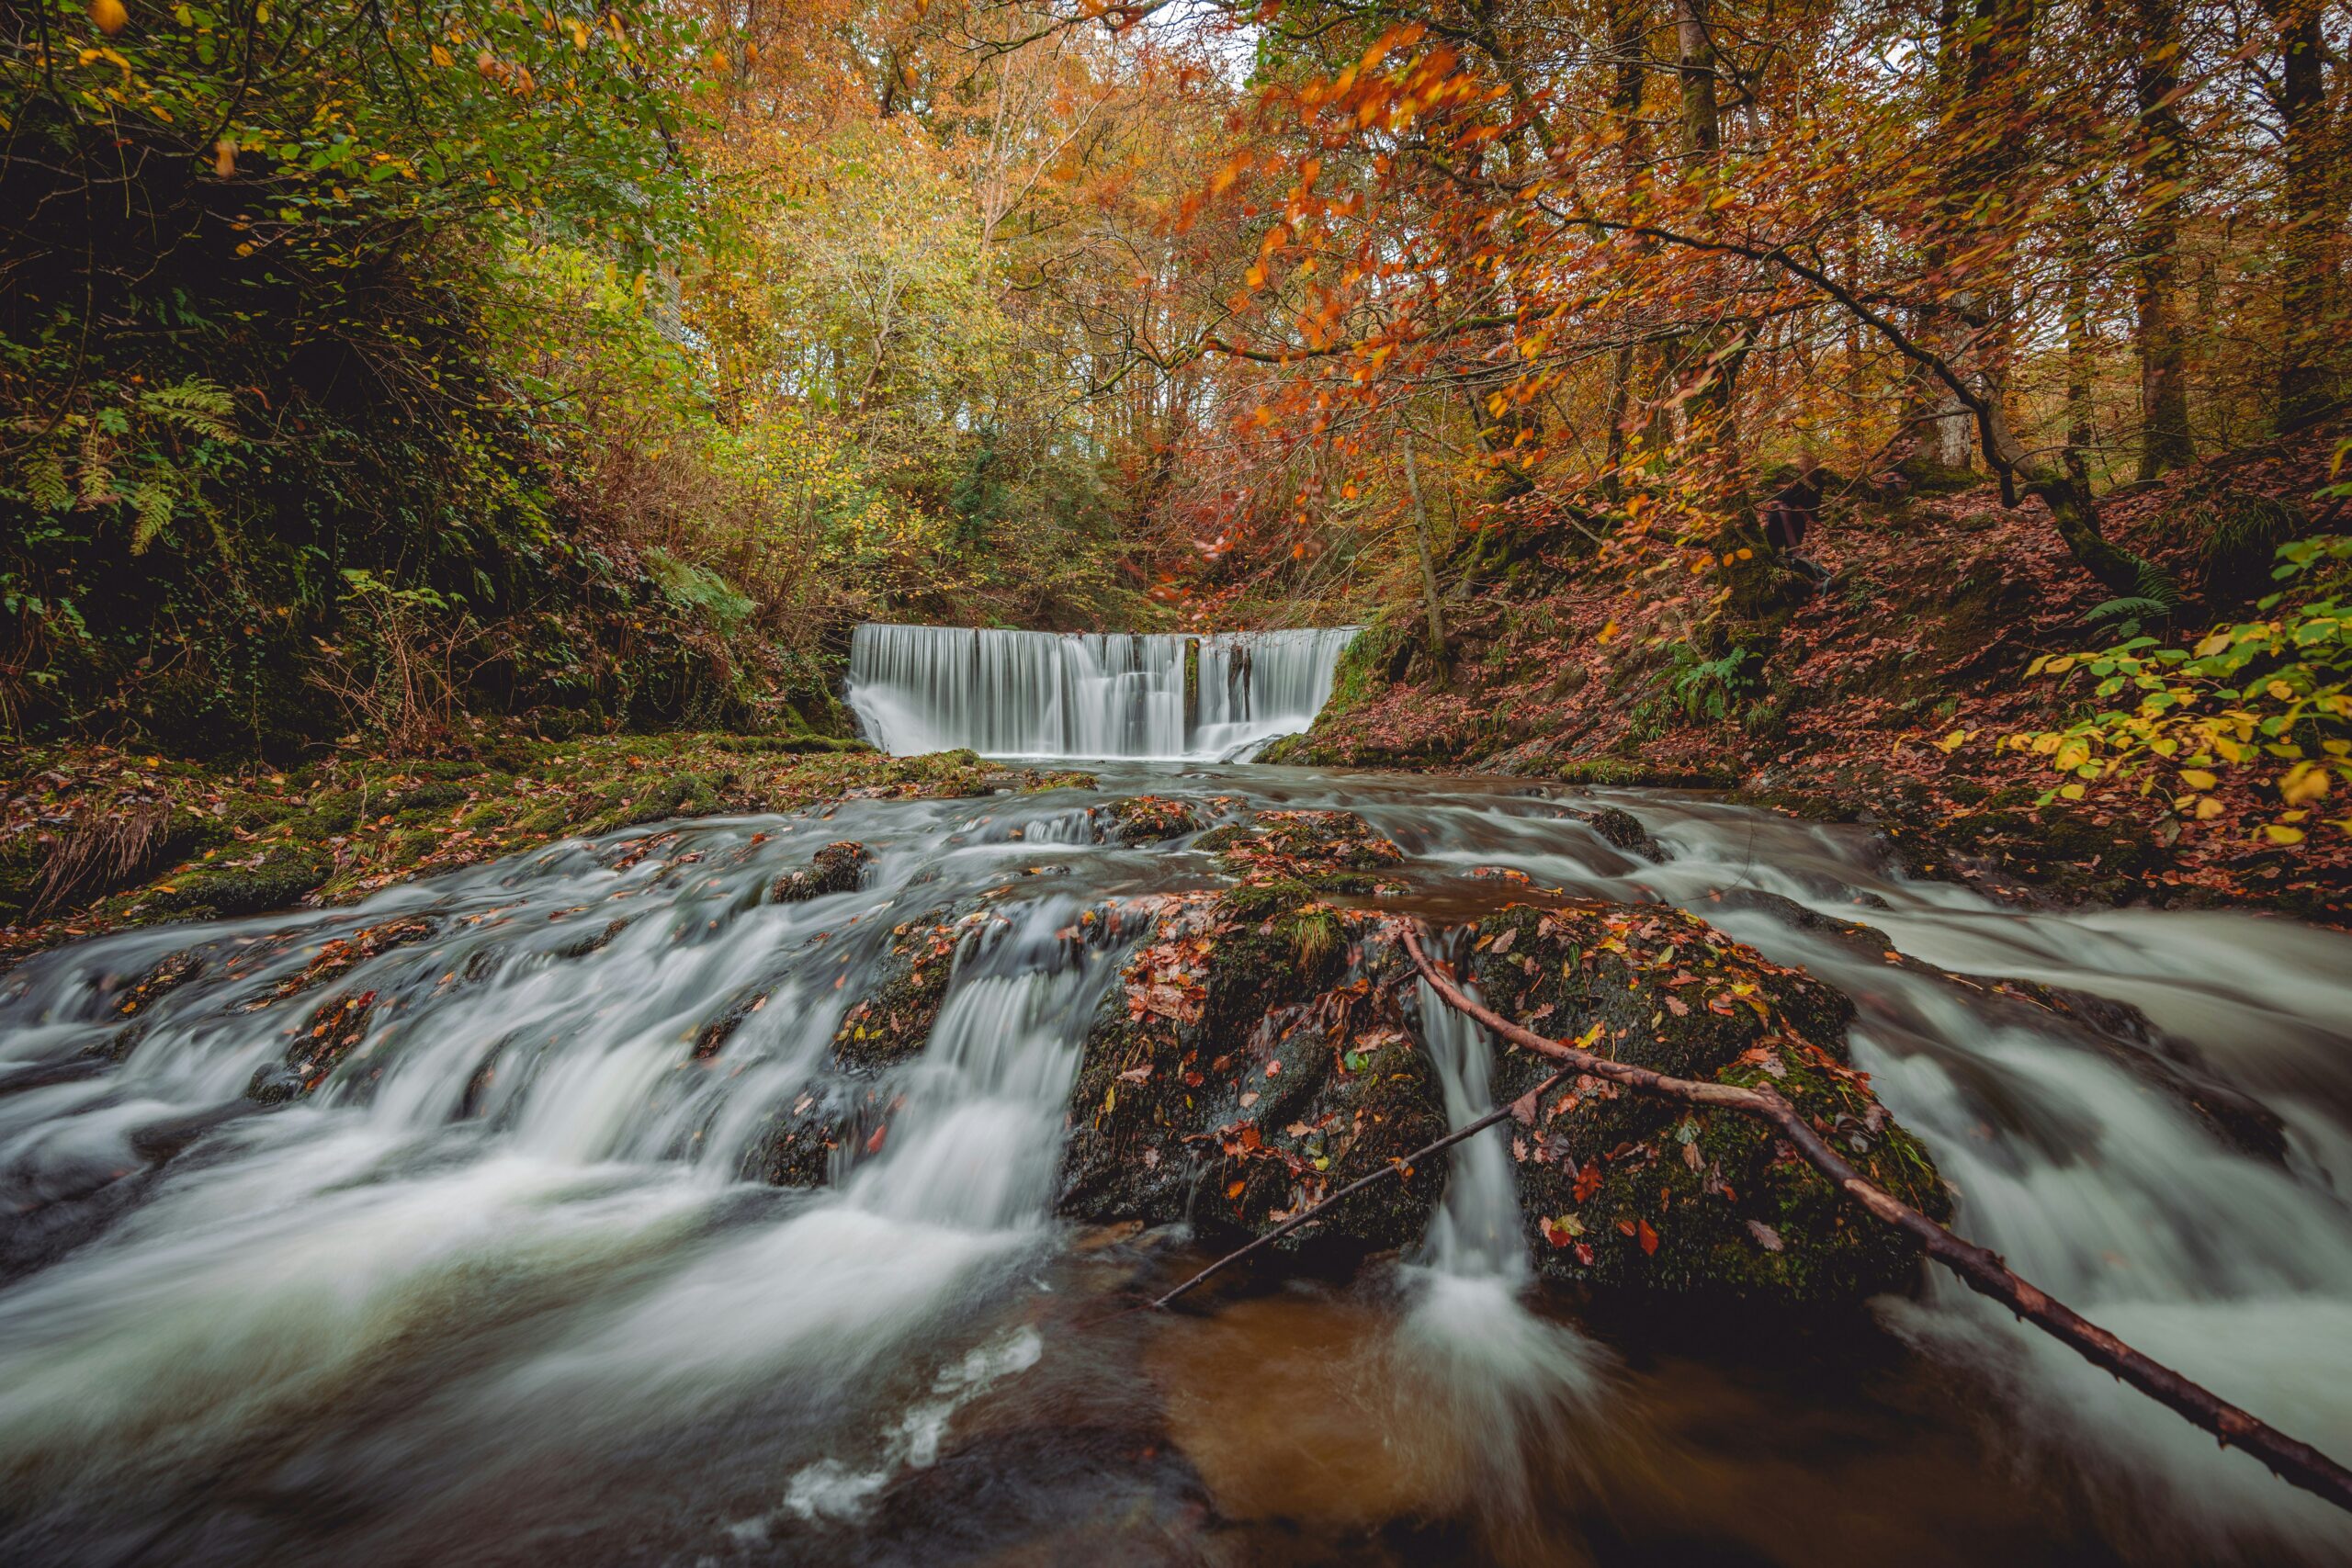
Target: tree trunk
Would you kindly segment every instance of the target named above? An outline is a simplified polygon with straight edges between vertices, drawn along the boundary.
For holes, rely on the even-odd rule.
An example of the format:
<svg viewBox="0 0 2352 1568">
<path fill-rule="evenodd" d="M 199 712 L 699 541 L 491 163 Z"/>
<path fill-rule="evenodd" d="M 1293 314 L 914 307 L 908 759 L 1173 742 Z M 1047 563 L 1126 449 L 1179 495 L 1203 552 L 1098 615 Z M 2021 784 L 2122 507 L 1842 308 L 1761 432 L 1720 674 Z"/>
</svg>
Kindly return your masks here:
<svg viewBox="0 0 2352 1568">
<path fill-rule="evenodd" d="M 2339 224 L 2330 206 L 2329 134 L 2323 76 L 2323 42 L 2319 0 L 2265 0 L 2264 10 L 2278 30 L 2283 57 L 2278 104 L 2283 124 L 2285 257 L 2280 299 L 2284 322 L 2278 387 L 2278 427 L 2283 430 L 2301 428 L 2324 414 L 2336 400 L 2327 360 L 2333 336 L 2330 319 Z"/>
<path fill-rule="evenodd" d="M 2136 331 L 2142 396 L 2142 436 L 2138 479 L 2146 481 L 2194 459 L 2187 401 L 2185 342 L 2177 295 L 2180 197 L 2187 161 L 2180 114 L 2174 99 L 2179 89 L 2180 17 L 2177 0 L 2134 0 L 2139 36 L 2134 65 L 2134 87 L 2140 127 L 2138 211 L 2134 243 Z"/>
<path fill-rule="evenodd" d="M 1447 653 L 1437 575 L 1435 571 L 1428 516 L 1418 472 L 1411 433 L 1406 430 L 1401 440 L 1407 482 L 1411 504 L 1419 562 L 1425 597 L 1429 651 L 1433 673 L 1442 683 L 1447 666 Z"/>
<path fill-rule="evenodd" d="M 1610 48 L 1614 61 L 1611 101 L 1624 181 L 1629 197 L 1643 177 L 1649 151 L 1647 129 L 1640 115 L 1647 64 L 1648 0 L 1615 0 L 1611 6 Z M 1611 503 L 1622 501 L 1625 490 L 1621 472 L 1626 458 L 1635 365 L 1634 321 L 1629 319 L 1623 324 L 1628 339 L 1613 352 L 1611 372 L 1603 491 Z"/>
</svg>

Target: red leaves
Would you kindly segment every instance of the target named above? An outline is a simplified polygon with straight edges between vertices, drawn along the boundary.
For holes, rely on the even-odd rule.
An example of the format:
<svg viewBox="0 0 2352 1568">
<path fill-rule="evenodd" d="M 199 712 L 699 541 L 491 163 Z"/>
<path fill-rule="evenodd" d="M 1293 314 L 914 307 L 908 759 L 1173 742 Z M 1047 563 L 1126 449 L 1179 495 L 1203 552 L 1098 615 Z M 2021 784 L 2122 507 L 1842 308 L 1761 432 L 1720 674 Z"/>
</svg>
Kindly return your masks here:
<svg viewBox="0 0 2352 1568">
<path fill-rule="evenodd" d="M 1578 1171 L 1572 1187 L 1572 1200 L 1579 1204 L 1589 1201 L 1599 1190 L 1602 1183 L 1603 1177 L 1599 1161 L 1586 1163 Z"/>
</svg>

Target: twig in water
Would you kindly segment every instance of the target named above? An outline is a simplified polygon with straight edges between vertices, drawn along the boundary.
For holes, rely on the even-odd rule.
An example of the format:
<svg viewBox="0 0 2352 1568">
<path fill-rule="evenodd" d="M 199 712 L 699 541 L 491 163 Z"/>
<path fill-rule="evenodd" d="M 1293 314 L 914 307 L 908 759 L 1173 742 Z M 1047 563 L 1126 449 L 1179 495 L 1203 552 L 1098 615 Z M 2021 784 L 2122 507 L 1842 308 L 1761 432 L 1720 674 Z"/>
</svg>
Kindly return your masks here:
<svg viewBox="0 0 2352 1568">
<path fill-rule="evenodd" d="M 1238 1250 L 1221 1258 L 1151 1303 L 1152 1308 L 1162 1308 L 1230 1265 L 1314 1220 L 1348 1197 L 1393 1175 L 1401 1179 L 1421 1162 L 1511 1116 L 1513 1106 L 1543 1094 L 1573 1075 L 1576 1069 L 1568 1066 L 1552 1076 L 1518 1100 L 1497 1109 L 1443 1137 L 1354 1181 Z"/>
</svg>

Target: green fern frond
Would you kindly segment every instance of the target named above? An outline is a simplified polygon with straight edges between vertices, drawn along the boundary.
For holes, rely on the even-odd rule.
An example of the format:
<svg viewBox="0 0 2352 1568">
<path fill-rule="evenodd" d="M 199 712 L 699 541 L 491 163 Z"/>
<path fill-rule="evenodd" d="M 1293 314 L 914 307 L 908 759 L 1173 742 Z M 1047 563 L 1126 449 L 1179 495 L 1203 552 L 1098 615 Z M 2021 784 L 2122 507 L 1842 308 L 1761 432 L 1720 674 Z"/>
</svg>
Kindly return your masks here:
<svg viewBox="0 0 2352 1568">
<path fill-rule="evenodd" d="M 2168 614 L 2173 606 L 2157 598 L 2145 596 L 2127 596 L 2106 601 L 2089 610 L 2082 618 L 2086 624 L 2097 624 L 2103 621 L 2124 618 L 2133 619 L 2161 617 Z"/>
<path fill-rule="evenodd" d="M 129 497 L 135 517 L 131 550 L 134 555 L 143 553 L 172 518 L 177 499 L 174 487 L 164 479 L 150 478 L 134 487 Z"/>
<path fill-rule="evenodd" d="M 202 378 L 190 378 L 141 393 L 140 402 L 141 410 L 154 418 L 211 440 L 232 445 L 239 439 L 233 423 L 236 408 L 232 394 Z"/>
<path fill-rule="evenodd" d="M 46 512 L 59 513 L 70 510 L 74 501 L 74 491 L 68 479 L 62 457 L 54 450 L 36 452 L 27 462 L 23 471 L 28 492 L 35 505 Z"/>
<path fill-rule="evenodd" d="M 2136 558 L 2135 588 L 2137 597 L 2155 602 L 2165 614 L 2178 606 L 2184 596 L 2178 583 L 2168 571 L 2146 559 Z"/>
</svg>

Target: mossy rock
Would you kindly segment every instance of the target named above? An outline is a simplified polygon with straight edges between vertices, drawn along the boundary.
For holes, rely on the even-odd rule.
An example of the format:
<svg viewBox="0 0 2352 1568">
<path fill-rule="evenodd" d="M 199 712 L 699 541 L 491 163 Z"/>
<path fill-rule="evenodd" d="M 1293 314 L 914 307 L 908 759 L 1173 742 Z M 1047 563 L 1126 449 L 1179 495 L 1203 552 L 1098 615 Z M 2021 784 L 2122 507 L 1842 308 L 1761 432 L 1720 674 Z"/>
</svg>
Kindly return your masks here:
<svg viewBox="0 0 2352 1568">
<path fill-rule="evenodd" d="M 1853 1300 L 1911 1284 L 1922 1256 L 1915 1243 L 1872 1220 L 1783 1145 L 1767 1123 L 1724 1110 L 1695 1110 L 1593 1080 L 1558 1087 L 1530 1107 L 1512 1140 L 1531 1243 L 1544 1274 L 1607 1287 L 1796 1306 Z M 1950 1203 L 1925 1148 L 1895 1122 L 1849 1064 L 1844 1036 L 1851 1002 L 1804 972 L 1771 964 L 1694 917 L 1669 909 L 1569 901 L 1552 908 L 1511 908 L 1482 919 L 1467 969 L 1491 1008 L 1560 1039 L 1589 1039 L 1589 1048 L 1673 1077 L 1779 1091 L 1861 1170 L 1903 1201 L 1940 1220 Z M 1498 1100 L 1520 1100 L 1555 1070 L 1548 1059 L 1517 1047 L 1503 1052 L 1496 1077 Z"/>
<path fill-rule="evenodd" d="M 455 782 L 435 781 L 394 794 L 387 803 L 387 807 L 397 816 L 405 818 L 445 812 L 468 801 L 469 791 Z"/>
<path fill-rule="evenodd" d="M 863 886 L 875 857 L 864 845 L 852 840 L 827 844 L 816 852 L 807 866 L 780 875 L 770 886 L 770 900 L 779 903 L 805 902 L 829 894 L 855 891 Z"/>
<path fill-rule="evenodd" d="M 1206 812 L 1198 803 L 1169 797 L 1147 795 L 1118 800 L 1102 808 L 1111 821 L 1105 836 L 1113 842 L 1130 846 L 1165 840 L 1202 830 L 1209 825 Z"/>
<path fill-rule="evenodd" d="M 1305 1206 L 1444 1135 L 1443 1106 L 1427 1060 L 1398 1025 L 1392 987 L 1349 981 L 1342 943 L 1371 925 L 1371 917 L 1292 905 L 1268 919 L 1263 902 L 1195 894 L 1129 962 L 1091 1028 L 1072 1099 L 1058 1212 L 1088 1222 L 1189 1223 L 1212 1236 L 1261 1234 Z M 1441 1178 L 1378 1185 L 1280 1246 L 1359 1252 L 1410 1247 L 1425 1233 L 1442 1188 Z M 1333 937 L 1301 951 L 1291 919 L 1302 914 L 1329 923 Z"/>
<path fill-rule="evenodd" d="M 325 883 L 335 868 L 333 853 L 323 847 L 297 842 L 269 845 L 250 856 L 220 855 L 216 859 L 187 865 L 135 897 L 149 917 L 225 918 L 289 908 Z"/>
</svg>

